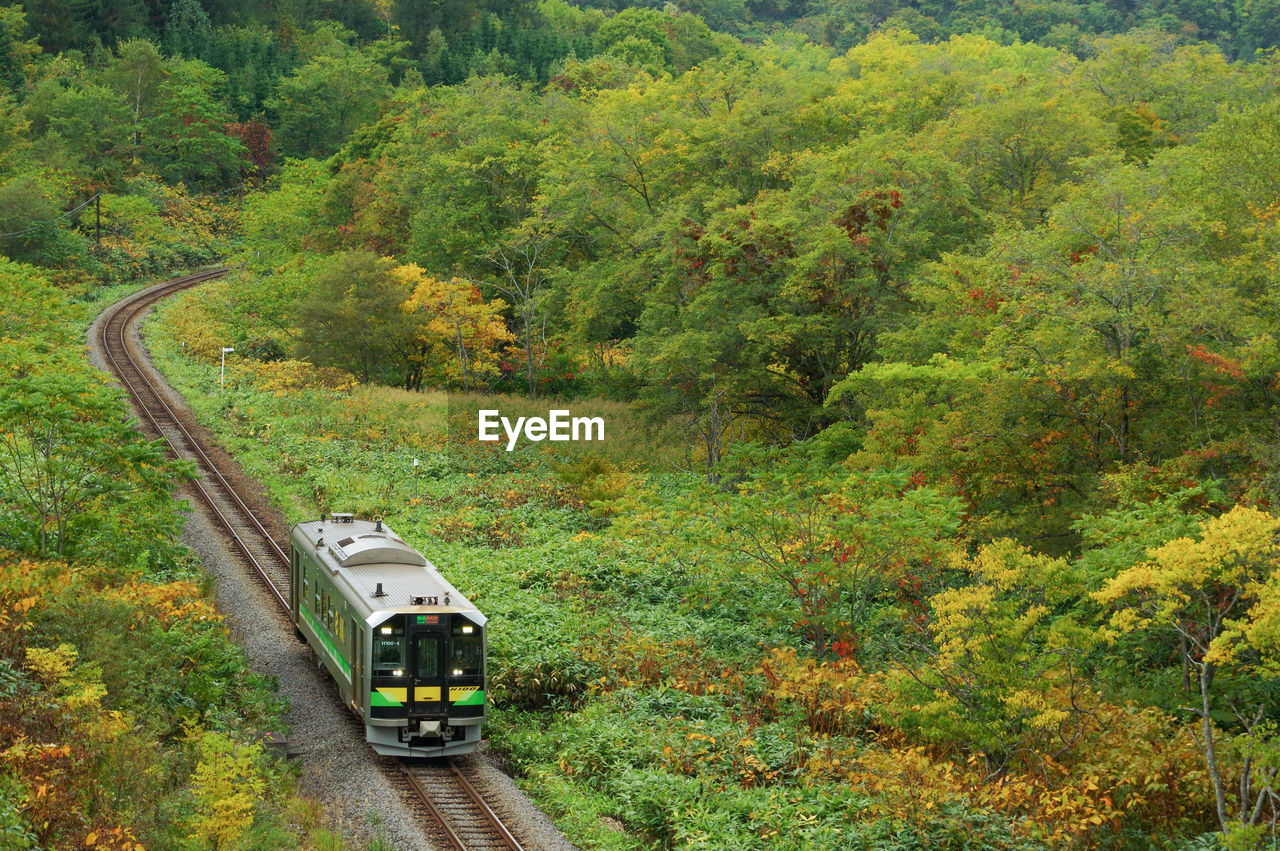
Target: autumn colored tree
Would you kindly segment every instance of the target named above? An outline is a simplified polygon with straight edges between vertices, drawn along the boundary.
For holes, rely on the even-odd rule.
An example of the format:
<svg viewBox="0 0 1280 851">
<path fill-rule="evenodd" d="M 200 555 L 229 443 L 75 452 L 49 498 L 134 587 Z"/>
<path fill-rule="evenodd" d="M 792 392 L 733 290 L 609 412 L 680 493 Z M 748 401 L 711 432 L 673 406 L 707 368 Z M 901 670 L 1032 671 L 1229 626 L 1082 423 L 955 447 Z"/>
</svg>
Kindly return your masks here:
<svg viewBox="0 0 1280 851">
<path fill-rule="evenodd" d="M 907 671 L 921 690 L 910 694 L 919 714 L 913 719 L 925 737 L 953 743 L 962 742 L 982 759 L 990 779 L 1016 767 L 1034 772 L 1044 769 L 1039 760 L 1057 761 L 1081 743 L 1099 699 L 1090 677 L 1090 654 L 1097 643 L 1096 631 L 1071 610 L 1085 589 L 1075 567 L 1063 559 L 1037 555 L 1006 538 L 983 547 L 974 555 L 955 560 L 971 583 L 931 596 L 928 630 L 931 640 Z"/>
<path fill-rule="evenodd" d="M 244 170 L 248 175 L 258 178 L 266 177 L 275 158 L 272 149 L 272 130 L 266 122 L 259 119 L 252 119 L 245 122 L 232 122 L 226 125 L 227 132 L 240 140 L 246 150 L 248 161 Z"/>
<path fill-rule="evenodd" d="M 258 765 L 263 756 L 260 744 L 239 744 L 221 732 L 191 730 L 188 735 L 196 745 L 198 757 L 192 783 L 196 809 L 192 823 L 193 835 L 208 842 L 216 849 L 233 847 L 253 822 L 255 801 L 265 792 L 266 784 Z"/>
<path fill-rule="evenodd" d="M 423 375 L 455 385 L 468 392 L 482 389 L 486 381 L 499 373 L 498 365 L 503 347 L 515 340 L 500 316 L 506 304 L 499 299 L 485 302 L 476 283 L 456 278 L 445 281 L 430 277 L 418 266 L 411 264 L 392 269 L 391 275 L 412 291 L 403 305 L 404 310 L 417 320 L 418 349 L 412 362 L 419 372 L 410 384 L 417 388 Z"/>
<path fill-rule="evenodd" d="M 1196 537 L 1180 537 L 1150 551 L 1149 559 L 1122 572 L 1093 595 L 1097 601 L 1111 608 L 1110 639 L 1121 642 L 1126 635 L 1165 634 L 1195 673 L 1196 705 L 1184 709 L 1199 719 L 1196 738 L 1214 787 L 1219 824 L 1224 832 L 1240 831 L 1257 840 L 1263 826 L 1275 819 L 1280 741 L 1276 735 L 1276 679 L 1280 674 L 1280 552 L 1280 519 L 1257 508 L 1238 506 L 1223 515 L 1203 521 Z"/>
</svg>

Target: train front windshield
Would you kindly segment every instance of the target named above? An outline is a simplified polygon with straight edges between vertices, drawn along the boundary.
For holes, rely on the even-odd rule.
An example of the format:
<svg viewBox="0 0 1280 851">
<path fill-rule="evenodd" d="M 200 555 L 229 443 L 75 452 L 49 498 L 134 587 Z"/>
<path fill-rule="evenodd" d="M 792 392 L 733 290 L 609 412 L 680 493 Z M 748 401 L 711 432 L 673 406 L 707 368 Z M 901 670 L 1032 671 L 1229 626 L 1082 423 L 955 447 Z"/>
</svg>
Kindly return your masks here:
<svg viewBox="0 0 1280 851">
<path fill-rule="evenodd" d="M 460 618 L 455 618 L 451 632 L 451 654 L 449 666 L 450 678 L 470 678 L 482 676 L 483 664 L 483 641 L 478 627 Z"/>
<path fill-rule="evenodd" d="M 416 661 L 415 676 L 420 680 L 434 680 L 439 678 L 440 674 L 439 658 L 440 652 L 440 639 L 437 635 L 429 634 L 419 634 L 416 639 L 415 654 Z"/>
<path fill-rule="evenodd" d="M 374 671 L 381 673 L 390 673 L 394 676 L 402 675 L 405 665 L 404 626 L 397 621 L 385 623 L 377 629 L 374 645 Z"/>
</svg>

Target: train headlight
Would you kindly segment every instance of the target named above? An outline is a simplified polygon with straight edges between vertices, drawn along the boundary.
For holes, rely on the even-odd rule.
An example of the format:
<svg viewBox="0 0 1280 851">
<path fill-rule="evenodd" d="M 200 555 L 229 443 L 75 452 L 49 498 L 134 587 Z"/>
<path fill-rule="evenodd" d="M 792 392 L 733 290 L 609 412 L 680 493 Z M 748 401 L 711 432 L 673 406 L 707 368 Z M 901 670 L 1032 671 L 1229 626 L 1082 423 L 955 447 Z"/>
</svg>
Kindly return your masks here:
<svg viewBox="0 0 1280 851">
<path fill-rule="evenodd" d="M 475 631 L 473 626 L 464 626 L 460 629 L 463 634 L 471 634 Z"/>
<path fill-rule="evenodd" d="M 401 677 L 404 673 L 402 669 L 397 669 L 392 672 L 393 676 L 397 677 Z"/>
<path fill-rule="evenodd" d="M 464 673 L 462 669 L 453 669 L 452 671 L 452 675 L 455 676 L 460 676 Z"/>
<path fill-rule="evenodd" d="M 383 626 L 380 631 L 382 635 L 390 635 L 393 631 L 392 627 Z"/>
</svg>

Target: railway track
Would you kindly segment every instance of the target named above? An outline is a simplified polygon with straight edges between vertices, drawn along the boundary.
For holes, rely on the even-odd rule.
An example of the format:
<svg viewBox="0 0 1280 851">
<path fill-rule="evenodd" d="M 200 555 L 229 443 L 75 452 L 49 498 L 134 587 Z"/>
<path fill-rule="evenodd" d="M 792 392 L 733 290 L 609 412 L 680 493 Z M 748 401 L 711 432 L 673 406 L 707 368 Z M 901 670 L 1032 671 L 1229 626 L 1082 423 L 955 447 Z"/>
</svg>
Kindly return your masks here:
<svg viewBox="0 0 1280 851">
<path fill-rule="evenodd" d="M 98 348 L 133 404 L 143 429 L 153 438 L 164 438 L 173 456 L 195 463 L 196 473 L 190 480 L 191 490 L 272 595 L 283 614 L 288 617 L 289 558 L 216 461 L 216 454 L 184 413 L 154 384 L 137 331 L 137 324 L 156 302 L 180 291 L 229 273 L 226 266 L 178 277 L 135 294 L 106 309 L 96 327 Z M 450 847 L 472 851 L 491 849 L 522 849 L 518 841 L 454 760 L 389 760 L 397 766 L 402 787 L 417 799 L 418 808 L 436 823 L 433 833 Z"/>
<path fill-rule="evenodd" d="M 481 851 L 489 849 L 521 849 L 521 845 L 509 831 L 495 811 L 489 806 L 458 763 L 453 760 L 400 760 L 400 766 L 409 785 L 430 811 L 433 819 L 443 827 L 447 840 L 453 847 Z"/>
<path fill-rule="evenodd" d="M 142 316 L 158 301 L 181 290 L 225 275 L 230 269 L 223 267 L 176 278 L 140 292 L 107 309 L 98 327 L 100 349 L 141 417 L 144 431 L 167 442 L 174 457 L 194 462 L 198 472 L 191 480 L 192 490 L 271 592 L 282 611 L 287 613 L 288 557 L 212 459 L 203 441 L 196 437 L 175 408 L 152 382 L 135 328 Z"/>
</svg>

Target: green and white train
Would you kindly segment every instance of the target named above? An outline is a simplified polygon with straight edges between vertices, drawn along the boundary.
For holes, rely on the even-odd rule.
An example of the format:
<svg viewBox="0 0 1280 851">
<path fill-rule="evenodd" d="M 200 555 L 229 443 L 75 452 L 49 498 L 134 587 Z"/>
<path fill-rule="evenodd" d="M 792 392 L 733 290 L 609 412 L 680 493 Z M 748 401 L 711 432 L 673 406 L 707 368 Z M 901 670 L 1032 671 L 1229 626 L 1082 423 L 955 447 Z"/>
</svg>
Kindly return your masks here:
<svg viewBox="0 0 1280 851">
<path fill-rule="evenodd" d="M 434 757 L 467 753 L 480 743 L 485 704 L 486 618 L 419 552 L 408 545 L 380 521 L 359 520 L 347 513 L 295 525 L 291 532 L 290 609 L 295 626 L 333 678 L 344 700 L 364 721 L 367 739 L 378 753 L 399 756 Z"/>
</svg>

